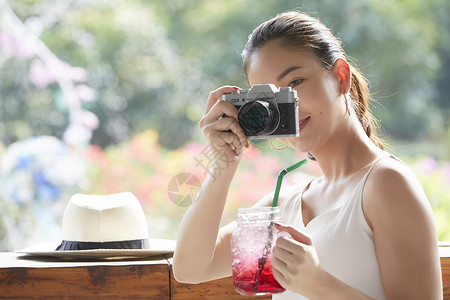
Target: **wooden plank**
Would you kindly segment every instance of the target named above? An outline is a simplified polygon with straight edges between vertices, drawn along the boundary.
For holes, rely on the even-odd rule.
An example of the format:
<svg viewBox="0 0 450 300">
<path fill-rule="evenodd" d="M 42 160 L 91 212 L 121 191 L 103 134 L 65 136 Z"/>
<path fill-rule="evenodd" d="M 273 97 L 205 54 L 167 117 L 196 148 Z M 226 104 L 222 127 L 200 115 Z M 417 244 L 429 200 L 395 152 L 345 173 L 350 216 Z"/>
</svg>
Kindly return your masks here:
<svg viewBox="0 0 450 300">
<path fill-rule="evenodd" d="M 116 299 L 124 298 L 133 299 L 143 298 L 148 299 L 170 299 L 169 272 L 167 264 L 134 265 L 131 263 L 127 266 L 117 266 L 107 265 L 54 268 L 0 268 L 0 297 L 27 299 L 37 297 L 45 299 L 79 298 L 85 298 L 89 299 L 101 297 L 110 297 Z"/>
<path fill-rule="evenodd" d="M 443 283 L 443 290 L 444 300 L 450 300 L 450 257 L 442 257 L 441 255 L 441 260 L 440 258 L 441 264 Z"/>
<path fill-rule="evenodd" d="M 253 299 L 268 300 L 273 298 L 270 296 L 265 296 L 253 297 L 243 296 L 236 292 L 233 285 L 232 281 L 232 277 L 225 278 L 198 284 L 185 284 L 177 282 L 171 274 L 171 292 L 173 300 L 209 299 L 222 300 Z"/>
<path fill-rule="evenodd" d="M 0 298 L 12 298 L 21 299 L 40 298 L 49 299 L 64 298 L 68 299 L 81 298 L 113 298 L 118 299 L 125 298 L 138 299 L 142 298 L 149 299 L 260 299 L 268 300 L 272 297 L 243 297 L 234 290 L 231 277 L 203 283 L 195 285 L 178 283 L 173 277 L 170 266 L 171 260 L 145 260 L 110 262 L 58 262 L 50 259 L 34 260 L 19 257 L 13 253 L 0 253 Z M 450 300 L 450 247 L 441 245 L 440 250 L 444 299 Z"/>
<path fill-rule="evenodd" d="M 440 242 L 439 245 L 439 251 L 441 266 L 442 273 L 443 291 L 444 300 L 450 300 L 450 241 L 445 241 L 447 242 Z"/>
<path fill-rule="evenodd" d="M 199 299 L 267 299 L 271 299 L 271 297 L 246 297 L 242 296 L 235 291 L 233 286 L 231 277 L 194 285 L 192 284 L 183 284 L 176 281 L 171 272 L 171 287 L 172 299 L 182 300 Z M 450 247 L 446 248 L 441 246 L 440 249 L 441 259 L 440 257 L 443 281 L 443 300 L 450 300 Z"/>
<path fill-rule="evenodd" d="M 249 299 L 268 300 L 273 298 L 270 296 L 261 296 L 255 297 L 243 296 L 235 291 L 231 277 L 210 281 L 198 284 L 188 284 L 177 282 L 173 275 L 171 267 L 171 259 L 169 259 L 171 284 L 171 299 L 176 300 L 210 299 L 219 300 L 235 300 L 242 299 L 240 300 Z"/>
</svg>

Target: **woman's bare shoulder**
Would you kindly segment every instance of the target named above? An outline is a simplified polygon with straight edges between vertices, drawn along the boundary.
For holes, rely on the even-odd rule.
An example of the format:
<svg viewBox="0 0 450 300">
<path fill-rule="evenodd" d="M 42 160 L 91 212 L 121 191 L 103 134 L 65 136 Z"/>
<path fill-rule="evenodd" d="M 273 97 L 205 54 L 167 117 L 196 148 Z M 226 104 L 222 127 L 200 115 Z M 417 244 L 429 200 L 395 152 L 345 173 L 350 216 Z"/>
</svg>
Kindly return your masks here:
<svg viewBox="0 0 450 300">
<path fill-rule="evenodd" d="M 430 205 L 420 182 L 410 168 L 403 162 L 395 158 L 390 158 L 382 160 L 376 164 L 368 177 L 364 188 L 363 201 L 364 209 L 369 218 L 382 215 L 386 216 L 392 214 L 394 216 L 401 211 L 413 214 L 419 214 L 430 210 Z"/>
<path fill-rule="evenodd" d="M 383 159 L 375 165 L 367 180 L 365 190 L 374 192 L 373 194 L 383 194 L 395 191 L 395 194 L 409 193 L 413 192 L 415 193 L 419 192 L 424 193 L 420 182 L 407 164 L 396 158 L 390 157 L 391 158 Z"/>
</svg>

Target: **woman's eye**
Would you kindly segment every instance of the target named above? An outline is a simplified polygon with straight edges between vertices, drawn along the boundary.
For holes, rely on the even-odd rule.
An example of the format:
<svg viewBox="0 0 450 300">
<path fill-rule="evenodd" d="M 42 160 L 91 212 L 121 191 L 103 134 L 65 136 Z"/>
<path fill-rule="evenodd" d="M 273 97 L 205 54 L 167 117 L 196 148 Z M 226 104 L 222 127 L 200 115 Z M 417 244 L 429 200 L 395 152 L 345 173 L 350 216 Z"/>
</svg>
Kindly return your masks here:
<svg viewBox="0 0 450 300">
<path fill-rule="evenodd" d="M 293 88 L 298 85 L 303 81 L 302 79 L 298 79 L 296 80 L 295 80 L 291 82 L 290 82 L 289 86 Z"/>
</svg>

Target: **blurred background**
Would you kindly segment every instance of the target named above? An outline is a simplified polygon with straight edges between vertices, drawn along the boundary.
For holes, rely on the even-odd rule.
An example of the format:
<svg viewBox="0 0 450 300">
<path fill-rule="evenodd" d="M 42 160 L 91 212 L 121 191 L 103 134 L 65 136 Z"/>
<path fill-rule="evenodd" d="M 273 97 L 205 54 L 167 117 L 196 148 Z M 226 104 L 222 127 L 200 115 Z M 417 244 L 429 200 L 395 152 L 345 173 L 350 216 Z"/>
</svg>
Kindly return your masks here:
<svg viewBox="0 0 450 300">
<path fill-rule="evenodd" d="M 440 240 L 450 240 L 450 4 L 447 0 L 343 0 L 339 1 L 199 0 L 158 0 L 146 1 L 106 0 L 0 0 L 0 251 L 10 251 L 40 243 L 62 239 L 61 219 L 64 207 L 74 193 L 103 194 L 130 191 L 138 198 L 146 213 L 151 237 L 175 238 L 179 224 L 192 198 L 184 197 L 180 203 L 169 196 L 169 191 L 188 196 L 190 186 L 169 187 L 169 183 L 180 174 L 187 174 L 202 181 L 208 173 L 208 161 L 211 150 L 197 127 L 209 91 L 225 84 L 245 86 L 240 55 L 250 33 L 260 23 L 288 9 L 299 9 L 319 18 L 343 41 L 344 48 L 367 75 L 377 102 L 372 109 L 382 125 L 381 135 L 389 144 L 388 150 L 408 163 L 421 181 L 434 210 Z M 275 188 L 277 172 L 302 158 L 290 150 L 278 151 L 271 149 L 267 142 L 257 142 L 246 151 L 232 187 L 223 218 L 223 224 L 235 218 L 237 207 L 247 207 Z M 322 174 L 317 164 L 310 162 L 301 170 L 286 176 L 284 185 Z"/>
</svg>

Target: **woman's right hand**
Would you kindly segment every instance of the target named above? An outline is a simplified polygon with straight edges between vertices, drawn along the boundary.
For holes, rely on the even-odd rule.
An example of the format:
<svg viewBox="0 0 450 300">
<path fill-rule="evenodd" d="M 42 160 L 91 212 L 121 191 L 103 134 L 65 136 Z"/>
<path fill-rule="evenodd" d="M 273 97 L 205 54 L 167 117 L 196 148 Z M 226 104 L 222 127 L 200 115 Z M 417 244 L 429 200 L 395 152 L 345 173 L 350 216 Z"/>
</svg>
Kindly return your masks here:
<svg viewBox="0 0 450 300">
<path fill-rule="evenodd" d="M 244 147 L 248 148 L 249 146 L 246 135 L 244 133 L 238 122 L 238 110 L 231 103 L 221 100 L 222 95 L 230 93 L 239 90 L 239 88 L 234 86 L 224 86 L 215 90 L 210 93 L 207 101 L 205 113 L 199 123 L 199 126 L 207 139 L 210 143 L 213 150 L 220 152 L 213 155 L 214 159 L 222 161 L 225 159 L 227 163 L 231 164 L 239 161 L 240 155 Z M 224 114 L 228 117 L 223 117 Z"/>
</svg>

